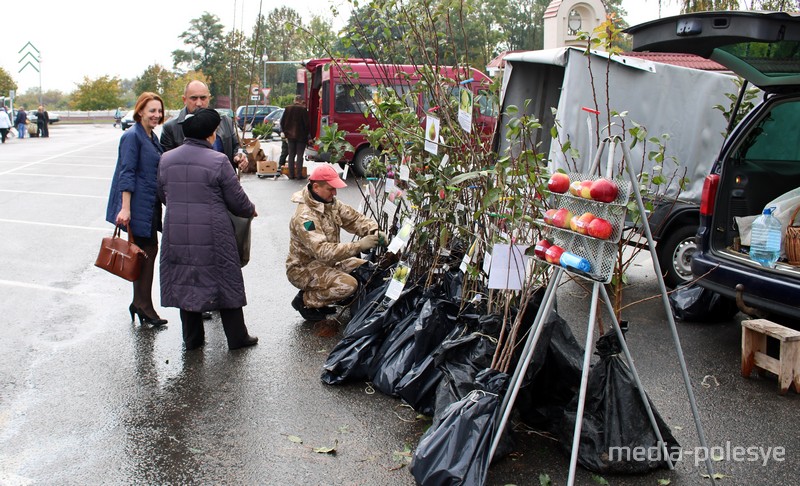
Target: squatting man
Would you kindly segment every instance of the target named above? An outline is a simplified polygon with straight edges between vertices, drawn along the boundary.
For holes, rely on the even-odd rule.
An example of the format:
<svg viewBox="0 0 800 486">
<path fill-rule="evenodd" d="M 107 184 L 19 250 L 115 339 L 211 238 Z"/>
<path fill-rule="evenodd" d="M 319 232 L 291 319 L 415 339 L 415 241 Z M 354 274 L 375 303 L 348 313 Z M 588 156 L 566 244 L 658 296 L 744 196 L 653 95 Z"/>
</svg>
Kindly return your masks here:
<svg viewBox="0 0 800 486">
<path fill-rule="evenodd" d="M 330 164 L 323 164 L 314 169 L 310 176 L 308 185 L 290 198 L 298 206 L 290 222 L 290 246 L 286 264 L 286 271 L 289 282 L 300 290 L 291 305 L 307 320 L 318 321 L 335 312 L 333 305 L 347 305 L 358 288 L 358 281 L 349 273 L 367 262 L 357 256 L 386 241 L 386 235 L 378 230 L 378 223 L 366 217 L 350 206 L 336 200 L 337 189 L 347 187 Z M 340 242 L 340 228 L 361 237 L 359 241 L 344 243 Z"/>
</svg>

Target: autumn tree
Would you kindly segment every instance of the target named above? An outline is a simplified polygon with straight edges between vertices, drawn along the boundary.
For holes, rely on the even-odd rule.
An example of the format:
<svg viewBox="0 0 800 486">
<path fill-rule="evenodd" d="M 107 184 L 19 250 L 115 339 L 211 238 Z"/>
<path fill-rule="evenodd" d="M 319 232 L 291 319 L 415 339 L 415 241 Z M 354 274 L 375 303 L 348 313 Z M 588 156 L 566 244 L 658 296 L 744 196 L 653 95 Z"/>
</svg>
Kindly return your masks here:
<svg viewBox="0 0 800 486">
<path fill-rule="evenodd" d="M 136 80 L 134 84 L 133 90 L 137 95 L 143 92 L 153 92 L 162 95 L 170 89 L 178 76 L 172 71 L 167 69 L 159 64 L 155 64 L 148 67 Z"/>
<path fill-rule="evenodd" d="M 16 83 L 8 72 L 0 66 L 0 95 L 7 96 L 9 91 L 18 89 Z"/>
<path fill-rule="evenodd" d="M 186 70 L 201 71 L 208 77 L 211 95 L 228 94 L 230 62 L 226 57 L 228 51 L 225 44 L 226 37 L 223 33 L 224 28 L 217 16 L 204 11 L 200 17 L 190 21 L 190 27 L 178 36 L 189 49 L 183 50 L 179 49 L 172 52 L 174 67 L 189 66 Z"/>
<path fill-rule="evenodd" d="M 122 90 L 119 78 L 106 76 L 108 75 L 93 79 L 85 76 L 83 82 L 77 85 L 77 89 L 72 93 L 71 108 L 78 110 L 100 110 L 116 108 L 122 104 Z"/>
</svg>

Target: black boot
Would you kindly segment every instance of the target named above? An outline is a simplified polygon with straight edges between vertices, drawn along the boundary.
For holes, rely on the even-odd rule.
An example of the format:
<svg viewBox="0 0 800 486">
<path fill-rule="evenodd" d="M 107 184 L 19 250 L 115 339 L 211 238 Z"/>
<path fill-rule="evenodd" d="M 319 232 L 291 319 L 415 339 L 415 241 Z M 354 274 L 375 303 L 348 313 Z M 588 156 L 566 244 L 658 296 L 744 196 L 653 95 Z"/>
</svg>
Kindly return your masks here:
<svg viewBox="0 0 800 486">
<path fill-rule="evenodd" d="M 244 321 L 242 307 L 234 309 L 221 309 L 220 314 L 229 349 L 233 350 L 255 345 L 258 343 L 258 338 L 250 335 Z"/>
<path fill-rule="evenodd" d="M 309 321 L 318 321 L 326 319 L 329 314 L 335 313 L 335 309 L 333 307 L 327 306 L 319 308 L 314 308 L 306 307 L 303 300 L 303 292 L 301 289 L 293 300 L 291 304 L 294 309 L 298 311 L 303 318 Z"/>
<path fill-rule="evenodd" d="M 196 349 L 202 347 L 205 343 L 205 336 L 203 320 L 200 313 L 188 311 L 181 309 L 180 314 L 182 325 L 182 330 L 185 349 L 188 350 Z"/>
</svg>

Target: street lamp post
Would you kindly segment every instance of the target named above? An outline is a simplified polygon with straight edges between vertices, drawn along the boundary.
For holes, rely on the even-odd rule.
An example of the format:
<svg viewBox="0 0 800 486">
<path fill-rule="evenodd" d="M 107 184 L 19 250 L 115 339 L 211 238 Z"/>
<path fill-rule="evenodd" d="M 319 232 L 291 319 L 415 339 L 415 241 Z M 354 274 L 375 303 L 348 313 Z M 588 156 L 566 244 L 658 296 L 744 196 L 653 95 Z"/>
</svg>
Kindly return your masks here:
<svg viewBox="0 0 800 486">
<path fill-rule="evenodd" d="M 266 80 L 266 72 L 268 57 L 267 52 L 265 47 L 263 51 L 262 58 L 263 72 L 263 76 L 261 85 L 262 88 L 266 88 L 267 85 Z M 266 105 L 266 95 L 262 90 L 262 93 L 265 97 L 264 101 L 264 105 Z"/>
</svg>

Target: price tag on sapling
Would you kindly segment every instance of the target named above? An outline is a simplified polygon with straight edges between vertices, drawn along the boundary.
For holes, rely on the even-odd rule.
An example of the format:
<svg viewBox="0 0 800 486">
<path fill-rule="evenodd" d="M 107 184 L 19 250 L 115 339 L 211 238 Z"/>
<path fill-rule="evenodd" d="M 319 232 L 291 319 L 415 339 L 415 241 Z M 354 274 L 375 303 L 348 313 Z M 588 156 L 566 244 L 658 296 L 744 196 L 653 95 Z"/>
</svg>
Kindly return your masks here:
<svg viewBox="0 0 800 486">
<path fill-rule="evenodd" d="M 401 294 L 407 282 L 412 267 L 405 261 L 398 262 L 398 264 L 393 274 L 385 295 L 392 300 L 397 300 Z"/>
</svg>

